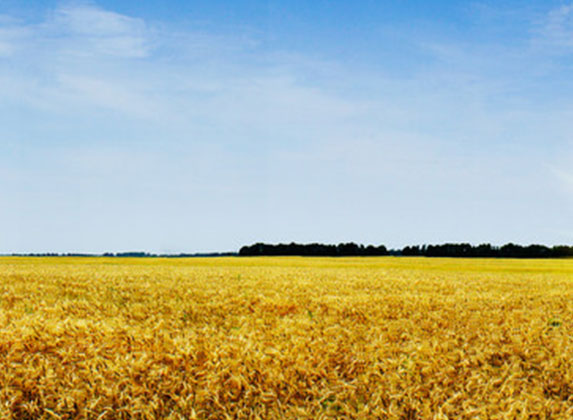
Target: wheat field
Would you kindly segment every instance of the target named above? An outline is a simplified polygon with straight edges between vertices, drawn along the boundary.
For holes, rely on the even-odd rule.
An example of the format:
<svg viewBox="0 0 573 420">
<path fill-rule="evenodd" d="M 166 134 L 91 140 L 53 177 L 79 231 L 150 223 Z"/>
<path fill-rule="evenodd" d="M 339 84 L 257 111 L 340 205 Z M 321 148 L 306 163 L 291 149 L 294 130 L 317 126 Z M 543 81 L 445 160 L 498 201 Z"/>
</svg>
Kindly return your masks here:
<svg viewBox="0 0 573 420">
<path fill-rule="evenodd" d="M 573 260 L 481 260 L 402 258 L 211 258 L 199 259 L 39 258 L 0 257 L 0 417 L 4 419 L 528 419 L 573 419 Z"/>
</svg>

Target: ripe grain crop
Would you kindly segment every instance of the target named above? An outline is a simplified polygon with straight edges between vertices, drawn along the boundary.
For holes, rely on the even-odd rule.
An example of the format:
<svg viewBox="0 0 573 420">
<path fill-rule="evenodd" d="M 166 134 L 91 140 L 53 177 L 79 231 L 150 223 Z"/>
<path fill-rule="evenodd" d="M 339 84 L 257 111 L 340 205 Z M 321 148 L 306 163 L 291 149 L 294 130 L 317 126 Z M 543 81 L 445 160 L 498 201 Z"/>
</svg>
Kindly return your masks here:
<svg viewBox="0 0 573 420">
<path fill-rule="evenodd" d="M 573 419 L 573 260 L 483 260 L 400 258 L 232 258 L 188 259 L 22 258 L 0 258 L 0 419 L 486 419 Z"/>
</svg>

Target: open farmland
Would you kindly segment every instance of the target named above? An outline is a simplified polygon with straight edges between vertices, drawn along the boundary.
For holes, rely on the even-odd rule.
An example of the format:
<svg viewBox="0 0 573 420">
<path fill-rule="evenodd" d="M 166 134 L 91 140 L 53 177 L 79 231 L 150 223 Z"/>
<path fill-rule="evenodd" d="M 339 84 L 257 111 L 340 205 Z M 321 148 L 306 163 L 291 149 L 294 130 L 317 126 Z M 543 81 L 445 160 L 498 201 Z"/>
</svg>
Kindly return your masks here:
<svg viewBox="0 0 573 420">
<path fill-rule="evenodd" d="M 481 260 L 402 258 L 306 258 L 120 259 L 104 258 L 0 258 L 0 418 L 179 419 L 278 418 L 443 419 L 573 419 L 573 260 Z"/>
</svg>

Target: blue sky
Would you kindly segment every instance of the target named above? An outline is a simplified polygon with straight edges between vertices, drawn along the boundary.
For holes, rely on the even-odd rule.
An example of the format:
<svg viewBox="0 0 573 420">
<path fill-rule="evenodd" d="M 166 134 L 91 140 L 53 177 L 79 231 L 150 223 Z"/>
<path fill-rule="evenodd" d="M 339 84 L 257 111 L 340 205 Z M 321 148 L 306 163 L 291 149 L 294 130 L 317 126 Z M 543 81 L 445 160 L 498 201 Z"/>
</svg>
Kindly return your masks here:
<svg viewBox="0 0 573 420">
<path fill-rule="evenodd" d="M 156 252 L 226 251 L 253 242 L 358 242 L 398 246 L 451 241 L 573 244 L 573 3 L 560 1 L 501 2 L 343 1 L 129 1 L 69 2 L 0 0 L 0 252 L 91 252 L 141 250 Z"/>
</svg>

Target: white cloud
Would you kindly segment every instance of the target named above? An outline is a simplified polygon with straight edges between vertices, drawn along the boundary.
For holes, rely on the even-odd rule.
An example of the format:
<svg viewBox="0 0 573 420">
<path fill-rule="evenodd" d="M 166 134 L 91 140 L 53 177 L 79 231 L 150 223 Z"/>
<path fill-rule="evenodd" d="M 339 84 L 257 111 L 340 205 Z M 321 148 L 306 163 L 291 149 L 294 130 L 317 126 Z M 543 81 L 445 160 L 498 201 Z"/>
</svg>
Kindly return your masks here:
<svg viewBox="0 0 573 420">
<path fill-rule="evenodd" d="M 144 21 L 89 5 L 61 6 L 48 15 L 45 21 L 38 24 L 11 24 L 10 28 L 0 29 L 0 53 L 10 54 L 19 70 L 10 67 L 0 68 L 0 83 L 3 87 L 4 102 L 11 101 L 11 105 L 32 107 L 45 113 L 67 114 L 71 117 L 86 116 L 95 109 L 106 110 L 128 117 L 158 122 L 192 131 L 197 126 L 209 125 L 232 131 L 256 130 L 260 127 L 320 126 L 355 116 L 366 106 L 325 90 L 322 84 L 302 83 L 298 76 L 301 67 L 312 67 L 316 73 L 329 64 L 299 57 L 295 60 L 286 60 L 284 54 L 270 55 L 266 58 L 253 60 L 257 46 L 256 40 L 240 34 L 231 38 L 219 34 L 155 31 Z M 164 58 L 156 59 L 152 55 L 152 47 Z"/>
<path fill-rule="evenodd" d="M 242 34 L 228 38 L 220 34 L 170 31 L 167 27 L 157 32 L 148 22 L 90 5 L 69 5 L 56 8 L 41 24 L 29 25 L 7 22 L 4 29 L 0 20 L 0 53 L 15 55 L 16 48 L 23 51 L 16 64 L 20 69 L 0 68 L 0 75 L 5 101 L 72 116 L 88 116 L 95 108 L 130 117 L 163 123 L 190 132 L 199 127 L 209 127 L 243 136 L 272 138 L 287 132 L 297 138 L 340 137 L 339 132 L 351 139 L 364 137 L 365 133 L 376 133 L 376 138 L 390 138 L 398 132 L 409 138 L 429 130 L 439 130 L 433 136 L 438 142 L 457 135 L 474 138 L 504 136 L 504 128 L 536 114 L 538 110 L 528 104 L 513 87 L 521 83 L 521 78 L 507 75 L 518 70 L 531 71 L 524 63 L 526 59 L 514 60 L 509 49 L 500 47 L 492 57 L 490 48 L 473 48 L 462 42 L 438 43 L 429 41 L 417 42 L 418 46 L 438 58 L 437 63 L 407 77 L 386 78 L 354 70 L 351 64 L 321 60 L 295 52 L 273 51 L 257 54 L 258 41 Z M 362 95 L 355 95 L 357 85 L 362 86 Z"/>
<path fill-rule="evenodd" d="M 47 24 L 50 31 L 59 32 L 74 42 L 70 45 L 75 53 L 80 55 L 91 54 L 100 54 L 118 57 L 135 58 L 147 57 L 150 53 L 152 45 L 150 35 L 150 30 L 143 20 L 126 16 L 89 5 L 64 6 L 57 9 Z"/>
<path fill-rule="evenodd" d="M 145 58 L 151 54 L 153 47 L 153 30 L 147 26 L 143 20 L 122 15 L 89 5 L 76 5 L 74 6 L 62 6 L 46 16 L 43 22 L 37 23 L 23 23 L 7 16 L 0 16 L 0 55 L 14 55 L 45 54 L 85 57 L 136 58 Z"/>
<path fill-rule="evenodd" d="M 98 8 L 94 6 L 66 6 L 58 9 L 55 13 L 54 23 L 64 25 L 68 28 L 70 32 L 87 36 L 102 37 L 106 37 L 120 35 L 131 35 L 134 33 L 141 34 L 145 29 L 145 25 L 142 20 L 130 17 Z"/>
<path fill-rule="evenodd" d="M 559 48 L 569 48 L 573 47 L 573 4 L 564 5 L 550 11 L 545 18 L 542 29 L 542 39 L 546 45 L 547 45 Z"/>
</svg>

